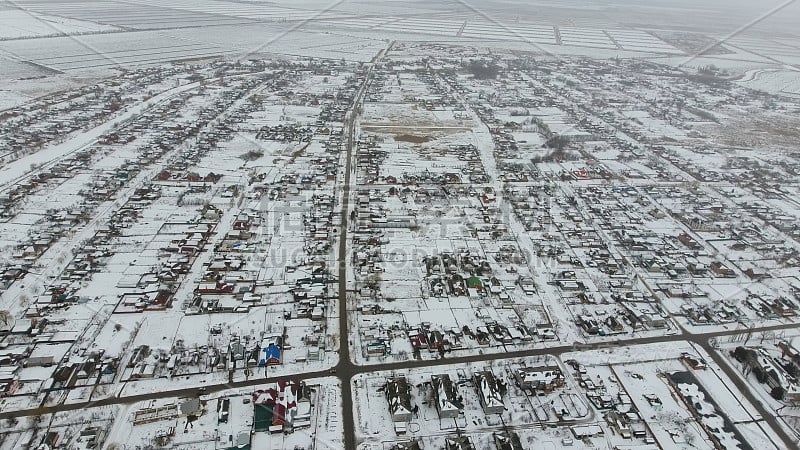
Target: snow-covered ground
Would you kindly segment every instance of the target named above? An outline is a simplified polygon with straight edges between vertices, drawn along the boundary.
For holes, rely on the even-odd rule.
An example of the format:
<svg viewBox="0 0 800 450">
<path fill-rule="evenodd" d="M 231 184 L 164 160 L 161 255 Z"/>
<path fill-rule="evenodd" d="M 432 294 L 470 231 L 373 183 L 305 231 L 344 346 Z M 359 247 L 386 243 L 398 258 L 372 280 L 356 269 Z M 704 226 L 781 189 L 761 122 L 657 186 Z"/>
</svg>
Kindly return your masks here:
<svg viewBox="0 0 800 450">
<path fill-rule="evenodd" d="M 0 41 L 1 58 L 16 59 L 7 76 L 23 82 L 26 64 L 36 64 L 39 76 L 58 70 L 87 78 L 54 78 L 53 94 L 20 103 L 16 83 L 2 115 L 0 257 L 2 328 L 0 416 L 23 424 L 0 444 L 0 449 L 93 435 L 84 422 L 106 429 L 106 449 L 130 444 L 221 449 L 246 438 L 253 448 L 387 448 L 415 438 L 429 449 L 470 441 L 477 449 L 516 438 L 530 446 L 592 448 L 712 448 L 714 439 L 731 448 L 782 448 L 797 427 L 790 405 L 798 369 L 791 349 L 769 345 L 793 342 L 798 312 L 800 253 L 796 99 L 749 90 L 781 72 L 749 65 L 792 61 L 793 43 L 740 38 L 683 65 L 690 39 L 615 23 L 476 20 L 467 16 L 408 17 L 389 7 L 378 21 L 350 9 L 318 11 L 308 2 L 288 8 L 214 1 L 167 3 L 154 0 L 101 17 L 102 3 L 78 11 L 66 1 L 53 8 L 65 24 L 101 23 L 87 35 L 37 38 Z M 744 345 L 767 352 L 759 364 L 776 367 L 778 390 L 746 374 L 756 359 L 729 356 Z M 410 388 L 410 403 L 401 420 L 390 416 L 387 380 L 402 377 Z M 461 45 L 426 43 L 430 36 L 443 36 Z M 659 55 L 664 65 L 625 56 Z M 488 379 L 500 386 L 487 407 Z M 67 412 L 80 410 L 82 424 L 68 422 Z M 148 8 L 168 15 L 131 16 Z M 293 392 L 302 380 L 315 389 Z M 115 77 L 94 79 L 112 67 Z"/>
</svg>

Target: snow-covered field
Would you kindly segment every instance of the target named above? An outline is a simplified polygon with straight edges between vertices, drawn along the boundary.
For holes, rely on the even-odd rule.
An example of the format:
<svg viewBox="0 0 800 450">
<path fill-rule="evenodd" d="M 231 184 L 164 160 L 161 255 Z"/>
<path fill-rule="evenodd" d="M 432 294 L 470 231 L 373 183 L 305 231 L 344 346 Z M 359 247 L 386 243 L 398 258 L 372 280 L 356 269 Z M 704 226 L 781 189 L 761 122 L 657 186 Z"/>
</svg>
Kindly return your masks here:
<svg viewBox="0 0 800 450">
<path fill-rule="evenodd" d="M 120 30 L 119 27 L 82 20 L 32 12 L 27 10 L 17 9 L 1 9 L 0 14 L 0 40 L 27 38 L 58 35 L 70 35 L 87 33 L 106 32 Z"/>
</svg>

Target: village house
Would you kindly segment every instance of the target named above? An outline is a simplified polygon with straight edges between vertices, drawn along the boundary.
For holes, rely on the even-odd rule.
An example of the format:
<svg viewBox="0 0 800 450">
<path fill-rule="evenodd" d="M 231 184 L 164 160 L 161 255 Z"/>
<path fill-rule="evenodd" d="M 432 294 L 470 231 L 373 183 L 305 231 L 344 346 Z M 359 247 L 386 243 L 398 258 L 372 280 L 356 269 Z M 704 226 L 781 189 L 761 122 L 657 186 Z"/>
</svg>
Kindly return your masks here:
<svg viewBox="0 0 800 450">
<path fill-rule="evenodd" d="M 514 373 L 515 378 L 518 386 L 522 389 L 533 391 L 539 391 L 550 392 L 559 387 L 565 385 L 565 378 L 562 373 L 561 369 L 557 366 L 540 366 L 536 367 L 528 367 L 517 369 Z"/>
<path fill-rule="evenodd" d="M 483 409 L 485 414 L 503 414 L 505 407 L 502 398 L 506 390 L 504 383 L 496 378 L 491 371 L 481 371 L 473 374 L 473 379 L 476 391 L 478 395 L 479 401 Z"/>
<path fill-rule="evenodd" d="M 408 422 L 412 419 L 411 392 L 411 387 L 404 376 L 399 376 L 387 379 L 385 387 L 385 394 L 387 401 L 390 414 L 393 422 Z"/>
<path fill-rule="evenodd" d="M 513 431 L 509 431 L 497 432 L 493 433 L 493 439 L 495 446 L 497 450 L 524 450 L 521 440 L 518 434 Z"/>
<path fill-rule="evenodd" d="M 440 418 L 457 418 L 462 412 L 464 405 L 463 398 L 458 391 L 457 385 L 453 383 L 447 374 L 432 375 L 431 380 L 436 408 Z"/>
</svg>

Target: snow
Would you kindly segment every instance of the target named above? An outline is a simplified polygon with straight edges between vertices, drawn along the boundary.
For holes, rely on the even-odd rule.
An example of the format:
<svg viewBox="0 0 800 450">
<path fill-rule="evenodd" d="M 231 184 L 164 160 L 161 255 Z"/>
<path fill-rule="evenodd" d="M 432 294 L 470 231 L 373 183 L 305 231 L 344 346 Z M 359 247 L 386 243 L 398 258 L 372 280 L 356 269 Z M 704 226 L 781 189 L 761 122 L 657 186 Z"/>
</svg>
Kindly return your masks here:
<svg viewBox="0 0 800 450">
<path fill-rule="evenodd" d="M 166 101 L 184 92 L 189 91 L 197 87 L 199 83 L 190 83 L 164 91 L 144 102 L 131 108 L 119 115 L 113 120 L 81 133 L 66 141 L 4 165 L 0 172 L 2 179 L 0 183 L 0 188 L 7 189 L 11 183 L 17 182 L 31 171 L 32 166 L 43 168 L 65 156 L 86 148 L 96 142 L 99 137 L 133 117 L 142 113 L 148 109 Z"/>
<path fill-rule="evenodd" d="M 15 395 L 0 400 L 4 412 L 19 412 L 28 428 L 39 404 L 55 410 L 80 409 L 81 425 L 64 422 L 64 413 L 43 417 L 69 441 L 89 422 L 110 430 L 106 444 L 161 444 L 201 449 L 251 438 L 253 448 L 343 448 L 354 432 L 361 449 L 380 449 L 411 437 L 434 449 L 459 436 L 487 448 L 508 424 L 530 448 L 711 448 L 709 432 L 728 447 L 781 448 L 768 416 L 786 406 L 752 375 L 729 379 L 743 368 L 726 353 L 747 340 L 779 356 L 772 346 L 796 323 L 798 210 L 794 133 L 797 109 L 792 84 L 797 42 L 789 38 L 732 37 L 721 52 L 690 59 L 687 38 L 609 19 L 605 12 L 514 18 L 529 5 L 513 4 L 495 20 L 416 1 L 417 16 L 406 16 L 403 5 L 288 3 L 150 0 L 140 4 L 53 4 L 0 11 L 2 77 L 8 128 L 74 130 L 1 155 L 0 188 L 4 205 L 0 231 L 4 267 L 23 265 L 30 271 L 19 279 L 4 279 L 0 305 L 21 325 L 0 344 L 29 363 L 3 358 L 4 375 L 22 382 Z M 303 380 L 314 386 L 312 398 L 298 407 L 301 425 L 291 433 L 250 433 L 254 419 L 250 396 L 268 380 Z M 412 387 L 412 421 L 394 424 L 382 390 L 387 378 L 403 375 Z M 41 432 L 17 432 L 0 444 L 0 450 L 42 440 Z M 474 58 L 497 64 L 498 77 L 483 79 L 468 69 Z M 453 399 L 429 385 L 442 374 L 459 386 Z M 495 393 L 473 376 L 489 370 L 509 391 Z M 76 373 L 73 386 L 50 393 L 57 371 Z M 176 413 L 199 396 L 202 411 L 193 423 Z M 344 166 L 352 166 L 349 209 L 342 211 Z M 526 392 L 516 382 L 553 382 L 552 391 Z M 355 411 L 341 411 L 342 391 L 351 388 Z M 220 423 L 216 408 L 230 400 L 230 421 Z M 641 20 L 652 7 L 640 4 L 629 13 Z M 258 365 L 265 346 L 279 357 Z M 782 416 L 780 424 L 789 435 L 797 424 Z M 504 411 L 486 414 L 481 398 Z M 160 416 L 156 423 L 132 423 L 141 416 Z M 775 98 L 750 91 L 752 87 L 785 95 Z M 51 25 L 72 36 L 48 36 Z M 347 162 L 352 119 L 353 160 Z M 305 379 L 337 371 L 341 377 Z M 334 279 L 344 274 L 345 293 Z M 340 361 L 347 344 L 351 361 Z"/>
<path fill-rule="evenodd" d="M 116 27 L 92 22 L 32 12 L 20 9 L 5 9 L 0 11 L 0 39 L 12 39 L 59 35 L 69 35 L 93 32 L 106 32 L 120 30 Z"/>
</svg>

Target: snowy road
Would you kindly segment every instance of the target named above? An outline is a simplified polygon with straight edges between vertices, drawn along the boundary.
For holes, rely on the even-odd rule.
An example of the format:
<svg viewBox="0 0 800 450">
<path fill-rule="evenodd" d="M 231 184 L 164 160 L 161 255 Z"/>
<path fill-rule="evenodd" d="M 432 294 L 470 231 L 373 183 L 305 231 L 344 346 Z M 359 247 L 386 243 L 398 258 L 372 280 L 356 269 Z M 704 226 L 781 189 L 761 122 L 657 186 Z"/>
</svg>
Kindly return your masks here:
<svg viewBox="0 0 800 450">
<path fill-rule="evenodd" d="M 337 368 L 337 376 L 343 381 L 342 404 L 344 411 L 343 424 L 346 445 L 355 442 L 355 432 L 352 411 L 352 394 L 350 388 L 353 376 L 378 371 L 405 370 L 435 367 L 439 366 L 548 355 L 560 356 L 565 353 L 644 344 L 652 344 L 687 341 L 702 347 L 737 385 L 741 384 L 735 372 L 709 344 L 709 339 L 731 336 L 748 332 L 756 333 L 760 332 L 797 328 L 795 324 L 789 324 L 743 330 L 730 330 L 684 335 L 647 337 L 607 343 L 566 345 L 555 347 L 506 352 L 502 353 L 446 358 L 431 361 L 425 360 L 416 360 L 365 366 L 357 366 L 348 361 L 341 360 Z M 0 412 L 0 419 L 58 412 L 79 410 L 90 407 L 124 404 L 176 396 L 195 396 L 198 388 L 193 388 L 166 389 L 156 392 L 106 398 L 92 402 L 82 402 L 21 410 Z M 237 382 L 206 385 L 206 394 L 211 394 L 227 390 L 261 385 L 285 379 L 285 375 L 280 377 L 256 378 Z M 791 443 L 790 437 L 778 426 L 776 417 L 770 414 L 748 389 L 742 389 L 745 397 L 784 442 Z M 331 376 L 327 371 L 298 373 L 304 379 Z"/>
</svg>

